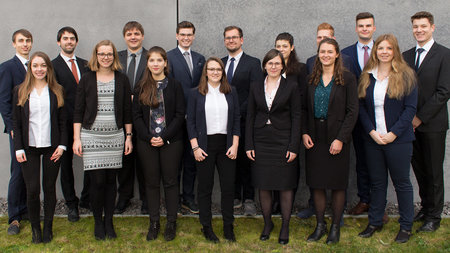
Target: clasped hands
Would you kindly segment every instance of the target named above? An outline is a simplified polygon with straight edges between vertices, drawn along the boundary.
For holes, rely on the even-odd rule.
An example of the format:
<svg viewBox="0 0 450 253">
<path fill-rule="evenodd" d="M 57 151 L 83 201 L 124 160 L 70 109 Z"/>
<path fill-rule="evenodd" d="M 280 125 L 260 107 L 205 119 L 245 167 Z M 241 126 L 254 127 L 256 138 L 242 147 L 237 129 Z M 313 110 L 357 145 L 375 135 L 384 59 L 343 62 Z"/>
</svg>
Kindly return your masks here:
<svg viewBox="0 0 450 253">
<path fill-rule="evenodd" d="M 391 143 L 395 140 L 397 136 L 394 133 L 390 132 L 386 134 L 383 135 L 378 132 L 374 130 L 372 130 L 369 134 L 374 141 L 378 144 L 381 145 L 385 145 Z"/>
</svg>

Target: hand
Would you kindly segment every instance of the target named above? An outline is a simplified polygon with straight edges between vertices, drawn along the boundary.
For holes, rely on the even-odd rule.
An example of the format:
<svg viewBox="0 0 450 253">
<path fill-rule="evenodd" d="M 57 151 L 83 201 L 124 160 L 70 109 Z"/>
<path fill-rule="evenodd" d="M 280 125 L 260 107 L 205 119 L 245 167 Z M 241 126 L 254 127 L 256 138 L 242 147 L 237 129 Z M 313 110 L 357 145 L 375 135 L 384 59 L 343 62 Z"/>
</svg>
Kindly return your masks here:
<svg viewBox="0 0 450 253">
<path fill-rule="evenodd" d="M 386 144 L 392 143 L 396 138 L 397 137 L 394 133 L 390 132 L 382 136 L 381 137 L 381 138 L 384 142 Z"/>
<path fill-rule="evenodd" d="M 160 137 L 152 137 L 152 139 L 150 141 L 151 145 L 155 147 L 160 147 L 164 145 L 164 142 L 162 138 Z"/>
<path fill-rule="evenodd" d="M 10 134 L 11 132 L 11 138 L 14 139 L 14 134 L 12 130 L 11 130 Z"/>
<path fill-rule="evenodd" d="M 246 152 L 247 156 L 250 160 L 255 161 L 255 151 L 253 150 L 249 150 L 247 151 Z"/>
<path fill-rule="evenodd" d="M 204 152 L 200 147 L 194 151 L 194 156 L 195 160 L 200 162 L 206 159 L 207 155 L 208 156 L 206 152 Z"/>
<path fill-rule="evenodd" d="M 303 143 L 306 149 L 309 149 L 313 147 L 314 145 L 314 144 L 311 138 L 308 134 L 303 134 L 302 137 Z"/>
<path fill-rule="evenodd" d="M 329 150 L 330 154 L 335 155 L 339 154 L 341 151 L 343 146 L 343 142 L 339 140 L 336 139 L 331 143 L 330 148 Z"/>
<path fill-rule="evenodd" d="M 289 163 L 293 161 L 294 161 L 297 156 L 297 154 L 289 151 L 287 151 L 286 156 L 287 159 L 288 157 L 287 163 Z"/>
<path fill-rule="evenodd" d="M 57 149 L 56 147 L 56 149 L 50 158 L 50 160 L 54 161 L 52 162 L 57 162 L 63 154 L 64 150 L 63 149 L 58 147 Z"/>
<path fill-rule="evenodd" d="M 124 155 L 130 155 L 128 154 L 132 153 L 133 148 L 132 139 L 131 137 L 127 137 L 125 141 L 125 146 Z"/>
<path fill-rule="evenodd" d="M 373 130 L 368 134 L 372 137 L 371 138 L 378 144 L 381 145 L 385 145 L 388 143 L 384 143 L 386 142 L 382 139 L 382 137 L 377 131 Z"/>
<path fill-rule="evenodd" d="M 81 140 L 79 139 L 75 139 L 73 143 L 73 153 L 77 155 L 78 156 L 82 157 L 83 153 L 82 151 L 82 147 Z"/>
<path fill-rule="evenodd" d="M 21 153 L 21 154 L 16 155 L 16 158 L 19 163 L 25 162 L 27 161 L 25 153 Z"/>
<path fill-rule="evenodd" d="M 416 116 L 415 115 L 412 121 L 413 128 L 414 130 L 422 124 L 422 121 Z"/>
<path fill-rule="evenodd" d="M 228 158 L 233 160 L 237 158 L 237 154 L 238 146 L 232 145 L 228 150 L 226 153 L 226 154 L 228 157 Z"/>
</svg>

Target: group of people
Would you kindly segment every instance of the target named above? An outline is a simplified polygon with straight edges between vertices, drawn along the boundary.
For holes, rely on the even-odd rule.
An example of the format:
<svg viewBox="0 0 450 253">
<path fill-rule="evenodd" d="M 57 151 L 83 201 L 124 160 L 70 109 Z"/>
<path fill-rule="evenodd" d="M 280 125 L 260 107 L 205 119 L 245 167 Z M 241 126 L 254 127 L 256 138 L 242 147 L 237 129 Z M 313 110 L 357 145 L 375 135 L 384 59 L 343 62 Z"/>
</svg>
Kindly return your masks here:
<svg viewBox="0 0 450 253">
<path fill-rule="evenodd" d="M 264 224 L 259 240 L 267 241 L 274 227 L 271 217 L 274 209 L 280 208 L 282 220 L 278 243 L 289 243 L 289 224 L 299 179 L 300 149 L 305 146 L 306 181 L 311 191 L 310 207 L 297 215 L 303 219 L 315 213 L 317 224 L 307 241 L 318 241 L 328 232 L 326 244 L 339 243 L 350 167 L 350 146 L 354 145 L 357 160 L 358 192 L 361 202 L 348 213 L 357 214 L 368 211 L 370 224 L 358 235 L 366 239 L 381 230 L 386 219 L 385 211 L 388 172 L 392 179 L 398 199 L 400 228 L 395 240 L 400 243 L 409 241 L 414 220 L 425 221 L 418 231 L 434 231 L 439 228 L 443 202 L 443 162 L 448 121 L 447 102 L 450 95 L 450 50 L 434 41 L 432 35 L 435 28 L 432 13 L 419 12 L 410 17 L 417 46 L 401 54 L 395 35 L 383 34 L 374 41 L 372 37 L 376 29 L 374 15 L 364 11 L 356 16 L 357 43 L 340 51 L 332 25 L 321 23 L 317 30 L 317 53 L 304 64 L 298 61 L 291 33 L 280 33 L 275 40 L 275 49 L 268 50 L 262 61 L 243 52 L 243 30 L 235 25 L 226 27 L 223 34 L 228 56 L 221 59 L 216 57 L 205 58 L 190 48 L 195 38 L 195 26 L 189 21 L 180 22 L 176 27 L 177 48 L 167 52 L 161 47 L 143 48 L 144 29 L 137 21 L 129 21 L 122 30 L 128 49 L 118 52 L 111 40 L 101 40 L 94 48 L 89 62 L 74 55 L 79 38 L 72 27 L 62 27 L 56 38 L 62 52 L 53 61 L 42 51 L 29 56 L 33 42 L 31 33 L 24 29 L 14 32 L 12 39 L 17 56 L 0 65 L 0 109 L 10 141 L 11 157 L 11 176 L 8 194 L 9 234 L 19 234 L 21 221 L 28 212 L 34 243 L 49 242 L 53 239 L 52 225 L 56 202 L 55 180 L 61 167 L 62 190 L 69 210 L 68 219 L 73 222 L 79 220 L 78 206 L 91 208 L 94 218 L 94 235 L 97 240 L 117 238 L 113 223 L 113 213 L 123 213 L 128 206 L 133 193 L 135 172 L 138 178 L 142 213 L 148 214 L 150 219 L 147 240 L 155 240 L 160 232 L 160 184 L 162 180 L 167 218 L 163 238 L 169 242 L 176 237 L 178 203 L 193 213 L 198 213 L 203 235 L 209 241 L 220 242 L 212 227 L 211 199 L 216 167 L 219 175 L 224 238 L 235 242 L 233 209 L 243 206 L 247 215 L 256 213 L 254 188 L 258 189 Z M 72 162 L 73 154 L 82 157 L 85 174 L 83 191 L 80 200 L 75 194 Z M 422 208 L 414 218 L 413 189 L 408 175 L 412 163 L 419 185 Z M 332 223 L 329 230 L 325 221 L 326 190 L 332 190 Z M 44 195 L 44 227 L 40 225 L 40 178 L 41 172 Z M 193 188 L 197 177 L 197 203 Z M 183 188 L 180 201 L 180 180 Z"/>
</svg>

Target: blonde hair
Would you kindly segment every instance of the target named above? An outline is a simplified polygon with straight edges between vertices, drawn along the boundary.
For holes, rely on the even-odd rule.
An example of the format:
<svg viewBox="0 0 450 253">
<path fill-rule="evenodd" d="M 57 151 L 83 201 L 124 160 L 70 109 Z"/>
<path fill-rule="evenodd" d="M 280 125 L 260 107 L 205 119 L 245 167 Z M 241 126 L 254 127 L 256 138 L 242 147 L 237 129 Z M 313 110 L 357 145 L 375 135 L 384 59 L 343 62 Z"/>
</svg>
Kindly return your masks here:
<svg viewBox="0 0 450 253">
<path fill-rule="evenodd" d="M 89 67 L 91 71 L 97 71 L 99 70 L 99 66 L 97 52 L 98 54 L 98 48 L 101 46 L 111 46 L 113 50 L 113 54 L 114 58 L 111 67 L 110 67 L 112 71 L 118 71 L 122 69 L 122 67 L 119 60 L 118 53 L 115 46 L 114 45 L 110 40 L 103 40 L 99 42 L 98 42 L 92 52 L 92 54 L 91 58 L 88 63 L 88 67 Z"/>
</svg>

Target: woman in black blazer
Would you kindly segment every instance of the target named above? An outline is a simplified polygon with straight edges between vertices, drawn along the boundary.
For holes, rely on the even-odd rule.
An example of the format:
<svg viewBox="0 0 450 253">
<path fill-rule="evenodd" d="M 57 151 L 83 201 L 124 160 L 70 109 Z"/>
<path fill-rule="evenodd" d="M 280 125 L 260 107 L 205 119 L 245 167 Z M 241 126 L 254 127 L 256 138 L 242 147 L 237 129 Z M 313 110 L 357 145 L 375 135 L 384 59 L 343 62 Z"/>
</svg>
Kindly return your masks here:
<svg viewBox="0 0 450 253">
<path fill-rule="evenodd" d="M 360 108 L 359 113 L 360 119 L 366 133 L 364 140 L 368 170 L 370 177 L 370 192 L 369 225 L 358 235 L 364 238 L 371 237 L 374 232 L 381 230 L 383 225 L 382 218 L 385 210 L 388 181 L 388 170 L 391 177 L 397 196 L 400 218 L 400 229 L 395 239 L 398 243 L 408 242 L 411 232 L 414 214 L 413 189 L 410 179 L 410 164 L 413 151 L 412 143 L 415 138 L 412 122 L 416 113 L 417 97 L 417 90 L 415 73 L 403 59 L 395 36 L 391 34 L 386 34 L 378 37 L 374 44 L 370 58 L 361 76 L 358 93 L 360 98 Z"/>
<path fill-rule="evenodd" d="M 320 42 L 318 49 L 318 54 L 306 91 L 302 117 L 302 137 L 306 152 L 306 180 L 309 187 L 313 189 L 314 205 L 315 203 L 317 225 L 315 231 L 308 237 L 307 241 L 317 241 L 328 231 L 324 218 L 326 203 L 326 189 L 332 190 L 332 200 L 333 220 L 327 240 L 327 244 L 337 243 L 340 238 L 340 221 L 344 209 L 345 199 L 345 193 L 348 183 L 351 134 L 358 115 L 358 101 L 355 76 L 343 68 L 338 43 L 333 39 L 325 39 Z"/>
<path fill-rule="evenodd" d="M 300 121 L 301 105 L 299 87 L 296 81 L 289 81 L 280 75 L 285 71 L 285 63 L 282 55 L 277 49 L 272 49 L 265 55 L 262 65 L 267 76 L 264 81 L 252 83 L 248 100 L 248 106 L 246 126 L 246 152 L 248 157 L 252 161 L 252 177 L 253 185 L 259 189 L 259 196 L 264 218 L 264 228 L 259 240 L 268 240 L 274 225 L 271 219 L 272 199 L 272 191 L 277 189 L 280 193 L 281 211 L 283 220 L 279 238 L 279 244 L 287 244 L 289 240 L 289 223 L 292 209 L 294 192 L 292 191 L 297 187 L 298 177 L 298 164 L 295 160 L 298 154 L 300 139 Z"/>
<path fill-rule="evenodd" d="M 147 53 L 147 67 L 140 82 L 138 83 L 133 101 L 133 112 L 134 124 L 138 137 L 136 145 L 139 161 L 142 165 L 149 211 L 150 225 L 146 240 L 152 240 L 156 239 L 160 229 L 160 182 L 162 178 L 165 195 L 165 203 L 167 211 L 167 222 L 164 235 L 166 241 L 174 240 L 176 233 L 176 223 L 178 204 L 178 173 L 183 151 L 183 133 L 182 129 L 185 113 L 185 105 L 183 91 L 180 83 L 174 79 L 167 77 L 169 71 L 166 52 L 160 47 L 152 47 Z"/>
<path fill-rule="evenodd" d="M 123 155 L 129 155 L 132 150 L 132 126 L 131 91 L 127 76 L 119 72 L 120 66 L 117 51 L 113 43 L 107 39 L 98 43 L 93 50 L 91 59 L 88 64 L 91 71 L 83 75 L 77 88 L 76 102 L 74 110 L 74 137 L 73 150 L 75 154 L 83 158 L 84 171 L 88 171 L 90 179 L 90 195 L 91 205 L 95 222 L 94 235 L 97 240 L 102 240 L 106 238 L 117 238 L 113 224 L 113 214 L 117 191 L 116 182 L 116 173 L 122 166 Z M 123 132 L 125 127 L 126 137 Z"/>
<path fill-rule="evenodd" d="M 59 170 L 60 158 L 67 147 L 67 139 L 66 116 L 63 106 L 64 102 L 63 87 L 58 84 L 54 76 L 53 68 L 49 58 L 44 52 L 36 52 L 30 58 L 28 69 L 24 82 L 14 90 L 13 105 L 13 128 L 16 157 L 22 167 L 22 171 L 27 191 L 27 205 L 32 231 L 32 243 L 50 242 L 53 238 L 52 225 L 56 202 L 56 194 L 55 185 Z M 42 156 L 42 186 L 44 193 L 44 220 L 43 235 L 41 234 L 40 217 L 40 180 L 41 154 Z"/>
<path fill-rule="evenodd" d="M 188 103 L 187 118 L 187 130 L 196 162 L 198 183 L 198 198 L 200 222 L 203 226 L 202 231 L 207 241 L 220 242 L 212 230 L 211 198 L 214 181 L 215 165 L 218 170 L 221 188 L 221 205 L 223 221 L 224 238 L 229 241 L 236 241 L 233 226 L 234 219 L 233 212 L 234 185 L 236 160 L 240 133 L 240 117 L 238 96 L 236 90 L 229 85 L 225 74 L 224 65 L 219 58 L 212 57 L 207 60 L 203 70 L 199 85 L 197 89 L 192 90 Z"/>
</svg>

